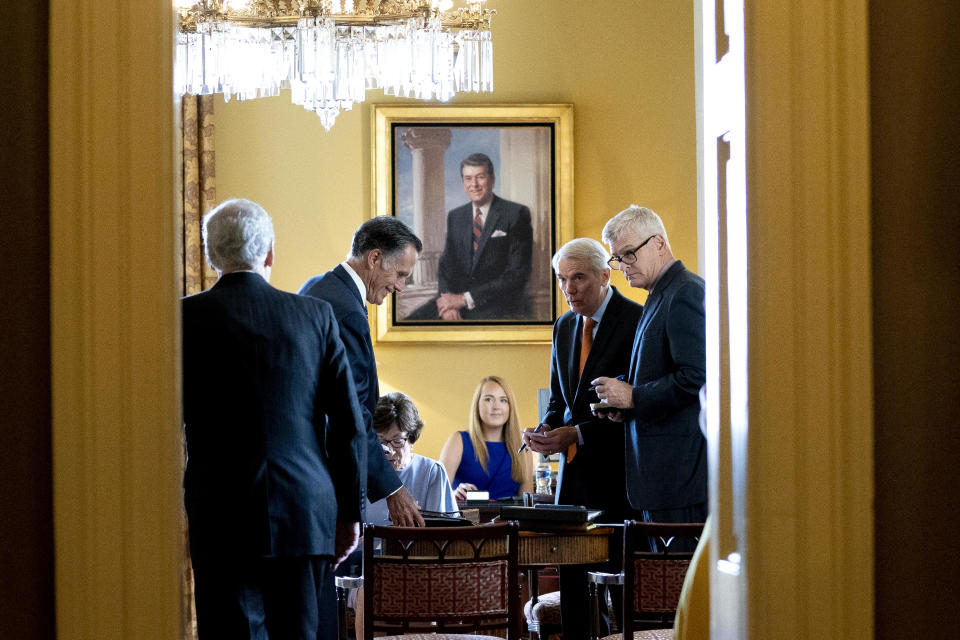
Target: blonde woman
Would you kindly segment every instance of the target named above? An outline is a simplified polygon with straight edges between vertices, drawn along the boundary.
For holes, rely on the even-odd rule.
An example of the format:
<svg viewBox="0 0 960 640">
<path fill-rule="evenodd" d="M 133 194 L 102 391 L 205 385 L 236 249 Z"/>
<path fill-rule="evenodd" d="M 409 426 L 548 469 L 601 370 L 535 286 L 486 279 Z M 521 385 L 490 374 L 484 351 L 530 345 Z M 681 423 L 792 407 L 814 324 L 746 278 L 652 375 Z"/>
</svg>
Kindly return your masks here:
<svg viewBox="0 0 960 640">
<path fill-rule="evenodd" d="M 467 491 L 488 491 L 491 499 L 507 498 L 533 491 L 530 451 L 518 453 L 521 443 L 521 429 L 514 395 L 504 380 L 497 376 L 487 376 L 480 382 L 474 393 L 470 411 L 469 431 L 456 431 L 444 445 L 439 457 L 455 490 L 457 501 L 465 501 Z"/>
</svg>

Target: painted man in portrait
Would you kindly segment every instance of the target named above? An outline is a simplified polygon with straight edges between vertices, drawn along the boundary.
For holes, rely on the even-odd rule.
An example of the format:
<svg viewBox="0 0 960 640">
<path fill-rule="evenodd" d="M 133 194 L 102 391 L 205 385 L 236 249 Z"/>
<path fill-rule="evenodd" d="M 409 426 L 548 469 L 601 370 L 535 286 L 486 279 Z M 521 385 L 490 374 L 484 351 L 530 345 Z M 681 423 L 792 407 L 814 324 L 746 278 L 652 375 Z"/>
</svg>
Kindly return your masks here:
<svg viewBox="0 0 960 640">
<path fill-rule="evenodd" d="M 528 318 L 531 312 L 531 300 L 527 287 L 530 271 L 533 240 L 530 211 L 528 207 L 499 197 L 494 193 L 495 175 L 493 163 L 487 155 L 475 152 L 462 161 L 460 167 L 462 185 L 469 202 L 448 212 L 445 246 L 438 263 L 438 295 L 411 313 L 408 320 L 520 320 Z"/>
</svg>

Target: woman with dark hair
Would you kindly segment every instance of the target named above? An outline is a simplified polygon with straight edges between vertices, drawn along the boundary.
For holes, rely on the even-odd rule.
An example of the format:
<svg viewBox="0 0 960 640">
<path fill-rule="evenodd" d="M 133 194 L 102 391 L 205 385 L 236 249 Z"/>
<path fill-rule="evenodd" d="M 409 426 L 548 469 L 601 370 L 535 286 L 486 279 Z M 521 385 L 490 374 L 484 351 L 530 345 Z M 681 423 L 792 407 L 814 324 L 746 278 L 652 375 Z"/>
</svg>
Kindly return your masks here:
<svg viewBox="0 0 960 640">
<path fill-rule="evenodd" d="M 403 393 L 393 392 L 380 397 L 376 406 L 373 417 L 374 426 L 385 455 L 399 475 L 401 481 L 423 511 L 430 511 L 453 515 L 459 514 L 448 477 L 443 467 L 438 461 L 413 453 L 413 445 L 418 440 L 424 425 L 412 400 Z M 385 499 L 367 504 L 364 522 L 377 525 L 390 524 Z"/>
<path fill-rule="evenodd" d="M 379 398 L 373 414 L 373 423 L 384 454 L 393 467 L 405 487 L 423 511 L 431 511 L 453 516 L 460 515 L 445 469 L 438 461 L 413 453 L 413 445 L 418 440 L 424 425 L 414 404 L 408 396 L 399 392 L 391 392 Z M 364 522 L 376 525 L 391 525 L 385 498 L 373 503 L 367 501 Z M 355 610 L 355 630 L 357 639 L 363 637 L 362 587 L 359 591 L 351 591 L 347 605 Z M 337 575 L 361 575 L 362 542 L 356 551 L 338 568 Z"/>
</svg>

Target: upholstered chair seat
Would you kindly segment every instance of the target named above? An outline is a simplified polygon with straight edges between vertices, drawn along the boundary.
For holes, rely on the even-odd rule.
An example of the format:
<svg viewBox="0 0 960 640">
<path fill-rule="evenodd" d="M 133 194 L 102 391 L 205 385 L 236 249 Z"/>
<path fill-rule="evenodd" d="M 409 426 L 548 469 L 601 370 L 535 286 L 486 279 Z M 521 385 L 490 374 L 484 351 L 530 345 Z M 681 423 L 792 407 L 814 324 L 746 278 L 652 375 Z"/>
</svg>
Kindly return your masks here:
<svg viewBox="0 0 960 640">
<path fill-rule="evenodd" d="M 673 640 L 673 628 L 668 629 L 652 630 L 642 630 L 634 631 L 632 636 L 633 640 Z M 606 636 L 602 640 L 623 640 L 623 634 L 619 633 Z"/>
<path fill-rule="evenodd" d="M 546 640 L 550 632 L 556 633 L 560 631 L 561 619 L 560 591 L 552 591 L 538 596 L 538 602 L 534 605 L 532 600 L 528 600 L 524 607 L 524 614 L 529 632 L 536 632 L 541 640 Z"/>
<path fill-rule="evenodd" d="M 456 634 L 444 634 L 424 633 L 422 634 L 405 634 L 401 636 L 390 636 L 378 637 L 378 640 L 503 640 L 503 637 L 482 635 Z"/>
</svg>

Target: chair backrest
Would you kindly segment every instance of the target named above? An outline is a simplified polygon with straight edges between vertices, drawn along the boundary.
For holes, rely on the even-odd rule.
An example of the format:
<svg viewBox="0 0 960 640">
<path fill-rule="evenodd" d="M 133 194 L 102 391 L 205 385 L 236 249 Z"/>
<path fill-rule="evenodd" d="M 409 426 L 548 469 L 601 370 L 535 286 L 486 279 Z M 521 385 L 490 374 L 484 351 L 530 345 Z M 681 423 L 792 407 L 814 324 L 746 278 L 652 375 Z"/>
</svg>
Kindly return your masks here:
<svg viewBox="0 0 960 640">
<path fill-rule="evenodd" d="M 631 638 L 635 625 L 634 618 L 644 621 L 647 628 L 659 627 L 672 625 L 686 573 L 703 528 L 703 523 L 647 523 L 635 521 L 625 522 L 623 566 L 624 583 L 623 626 L 624 637 Z"/>
<path fill-rule="evenodd" d="M 435 528 L 365 526 L 363 558 L 364 590 L 364 637 L 370 639 L 376 631 L 394 635 L 430 632 L 495 635 L 512 639 L 519 638 L 520 628 L 518 561 L 518 524 L 511 522 L 485 525 Z M 380 552 L 374 552 L 376 540 L 380 543 Z"/>
</svg>

